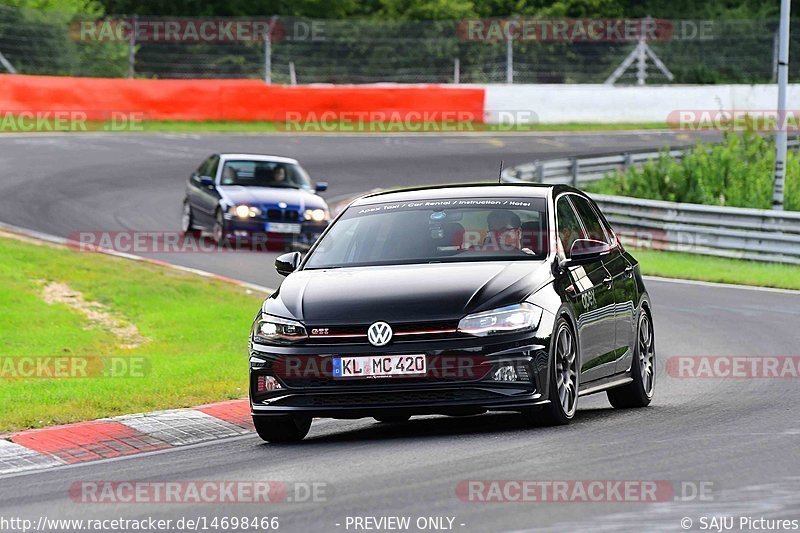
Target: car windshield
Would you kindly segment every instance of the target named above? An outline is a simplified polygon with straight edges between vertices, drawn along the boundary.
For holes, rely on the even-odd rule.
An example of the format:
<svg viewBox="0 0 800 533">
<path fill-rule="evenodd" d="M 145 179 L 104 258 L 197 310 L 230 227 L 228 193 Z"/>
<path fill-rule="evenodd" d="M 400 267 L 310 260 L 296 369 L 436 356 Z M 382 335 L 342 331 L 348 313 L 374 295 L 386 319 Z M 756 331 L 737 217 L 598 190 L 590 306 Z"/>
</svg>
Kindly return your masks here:
<svg viewBox="0 0 800 533">
<path fill-rule="evenodd" d="M 543 198 L 454 198 L 423 201 L 375 204 L 350 207 L 329 230 L 312 253 L 305 265 L 305 269 L 314 269 L 356 266 L 498 260 L 542 260 L 548 253 L 546 203 Z"/>
<path fill-rule="evenodd" d="M 297 164 L 271 161 L 235 160 L 230 160 L 225 162 L 222 173 L 220 184 L 224 186 L 269 187 L 312 189 L 310 178 L 304 169 Z"/>
</svg>

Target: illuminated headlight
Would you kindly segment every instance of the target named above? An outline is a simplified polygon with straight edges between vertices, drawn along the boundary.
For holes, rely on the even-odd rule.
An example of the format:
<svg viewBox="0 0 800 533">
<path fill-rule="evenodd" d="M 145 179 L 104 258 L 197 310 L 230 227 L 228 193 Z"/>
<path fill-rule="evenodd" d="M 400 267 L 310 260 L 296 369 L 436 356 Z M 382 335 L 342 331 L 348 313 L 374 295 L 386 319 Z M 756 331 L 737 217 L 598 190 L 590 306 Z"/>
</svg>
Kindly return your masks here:
<svg viewBox="0 0 800 533">
<path fill-rule="evenodd" d="M 240 218 L 252 218 L 260 216 L 262 212 L 260 208 L 244 205 L 239 205 L 230 208 L 228 212 Z"/>
<path fill-rule="evenodd" d="M 320 222 L 327 220 L 330 217 L 327 211 L 323 209 L 307 209 L 304 213 L 305 220 Z"/>
<path fill-rule="evenodd" d="M 516 332 L 535 329 L 538 325 L 542 315 L 542 309 L 527 303 L 523 303 L 489 311 L 468 315 L 459 322 L 458 331 L 477 336 L 483 336 L 501 333 Z"/>
<path fill-rule="evenodd" d="M 257 343 L 292 343 L 307 338 L 306 328 L 300 323 L 292 320 L 262 314 L 253 326 L 253 341 Z"/>
</svg>

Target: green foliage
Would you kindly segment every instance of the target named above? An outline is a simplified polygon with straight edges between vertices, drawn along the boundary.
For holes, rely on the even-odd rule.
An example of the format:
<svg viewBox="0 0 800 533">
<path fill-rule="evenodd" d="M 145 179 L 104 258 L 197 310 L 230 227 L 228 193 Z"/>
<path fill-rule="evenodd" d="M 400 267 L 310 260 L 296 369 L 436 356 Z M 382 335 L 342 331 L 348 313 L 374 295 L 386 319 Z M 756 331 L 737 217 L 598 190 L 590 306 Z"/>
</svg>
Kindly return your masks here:
<svg viewBox="0 0 800 533">
<path fill-rule="evenodd" d="M 723 143 L 710 145 L 698 144 L 681 160 L 675 160 L 665 152 L 656 159 L 648 162 L 641 168 L 630 168 L 627 172 L 613 176 L 587 187 L 591 192 L 690 203 L 767 209 L 771 208 L 775 151 L 775 141 L 751 132 L 725 134 Z M 800 211 L 800 155 L 790 150 L 787 160 L 787 172 L 785 184 L 785 209 Z"/>
<path fill-rule="evenodd" d="M 0 5 L 5 5 L 13 7 L 34 10 L 44 12 L 51 21 L 54 14 L 60 14 L 65 16 L 78 15 L 84 15 L 99 16 L 103 14 L 103 6 L 101 2 L 97 0 L 0 0 Z"/>
<path fill-rule="evenodd" d="M 712 0 L 701 2 L 694 0 L 207 0 L 200 2 L 193 0 L 98 0 L 104 7 L 106 13 L 172 16 L 248 16 L 273 15 L 326 18 L 362 17 L 409 20 L 442 20 L 466 17 L 506 17 L 511 15 L 532 16 L 598 17 L 641 17 L 648 16 L 679 19 L 696 18 L 720 19 L 776 17 L 779 10 L 779 2 L 765 2 L 761 0 Z M 50 4 L 90 2 L 95 0 L 0 0 L 4 3 L 24 2 Z M 800 13 L 800 0 L 793 0 L 793 13 Z"/>
</svg>

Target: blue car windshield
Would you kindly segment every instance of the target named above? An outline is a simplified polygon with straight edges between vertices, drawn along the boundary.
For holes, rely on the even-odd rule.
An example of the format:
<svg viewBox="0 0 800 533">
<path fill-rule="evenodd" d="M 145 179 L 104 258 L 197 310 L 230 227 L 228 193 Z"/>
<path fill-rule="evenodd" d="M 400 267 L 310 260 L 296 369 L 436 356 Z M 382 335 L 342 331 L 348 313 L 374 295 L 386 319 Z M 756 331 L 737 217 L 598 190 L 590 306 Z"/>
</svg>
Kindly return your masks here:
<svg viewBox="0 0 800 533">
<path fill-rule="evenodd" d="M 220 182 L 221 186 L 270 187 L 312 189 L 311 179 L 304 169 L 296 164 L 272 161 L 228 160 L 224 165 Z"/>
<path fill-rule="evenodd" d="M 454 198 L 423 201 L 363 205 L 350 207 L 330 229 L 312 252 L 305 266 L 306 269 L 334 268 L 356 266 L 504 260 L 543 260 L 548 250 L 546 203 L 544 198 Z"/>
</svg>

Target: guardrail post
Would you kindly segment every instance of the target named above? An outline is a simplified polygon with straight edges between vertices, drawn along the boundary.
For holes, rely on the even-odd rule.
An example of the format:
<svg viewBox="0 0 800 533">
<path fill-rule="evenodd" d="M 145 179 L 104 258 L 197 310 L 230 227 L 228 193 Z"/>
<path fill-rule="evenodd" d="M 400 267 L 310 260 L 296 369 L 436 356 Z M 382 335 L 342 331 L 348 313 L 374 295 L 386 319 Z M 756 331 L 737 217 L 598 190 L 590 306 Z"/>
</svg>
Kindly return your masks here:
<svg viewBox="0 0 800 533">
<path fill-rule="evenodd" d="M 571 173 L 571 182 L 573 187 L 577 187 L 578 183 L 579 167 L 579 162 L 578 158 L 572 158 Z"/>
<path fill-rule="evenodd" d="M 542 162 L 536 160 L 535 165 L 535 181 L 538 183 L 543 183 L 544 181 L 544 166 Z"/>
<path fill-rule="evenodd" d="M 626 152 L 624 155 L 623 169 L 626 173 L 632 164 L 632 158 L 631 154 Z"/>
</svg>

